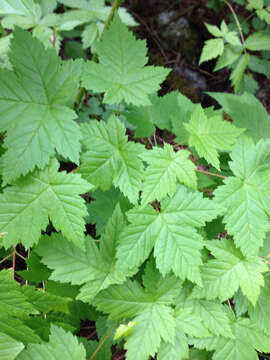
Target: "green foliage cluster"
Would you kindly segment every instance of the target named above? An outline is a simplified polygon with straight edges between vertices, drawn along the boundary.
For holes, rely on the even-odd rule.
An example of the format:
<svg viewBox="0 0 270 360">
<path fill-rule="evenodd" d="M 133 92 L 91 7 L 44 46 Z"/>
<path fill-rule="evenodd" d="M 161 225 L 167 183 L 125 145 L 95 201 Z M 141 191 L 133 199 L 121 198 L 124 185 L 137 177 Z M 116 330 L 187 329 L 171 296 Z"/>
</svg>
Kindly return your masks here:
<svg viewBox="0 0 270 360">
<path fill-rule="evenodd" d="M 227 25 L 224 19 L 219 28 L 218 26 L 205 23 L 208 31 L 214 38 L 207 40 L 203 47 L 200 59 L 200 64 L 218 57 L 214 70 L 215 71 L 228 67 L 232 70 L 230 77 L 235 93 L 242 93 L 246 91 L 255 93 L 258 88 L 258 86 L 252 75 L 252 72 L 263 74 L 268 77 L 270 76 L 270 63 L 269 59 L 270 41 L 270 34 L 269 30 L 270 20 L 270 0 L 249 0 L 245 2 L 242 0 L 234 0 L 235 3 L 243 7 L 243 11 L 247 13 L 246 19 L 236 13 L 230 3 L 225 0 L 223 1 L 228 5 L 232 13 L 232 21 Z M 252 26 L 254 30 L 250 35 L 250 26 L 248 20 L 252 19 Z M 211 6 L 215 7 L 221 4 L 214 2 Z M 262 51 L 262 57 L 258 57 L 258 51 Z M 246 38 L 244 34 L 249 34 Z"/>
<path fill-rule="evenodd" d="M 55 14 L 56 1 L 0 0 L 3 27 L 15 30 L 9 35 L 6 61 L 0 71 L 1 190 L 0 199 L 0 249 L 1 263 L 18 255 L 18 246 L 27 252 L 27 269 L 19 271 L 21 286 L 14 278 L 14 268 L 0 270 L 0 360 L 84 360 L 88 359 L 105 360 L 124 347 L 127 360 L 147 360 L 155 355 L 158 360 L 202 359 L 225 360 L 257 360 L 259 354 L 270 352 L 270 276 L 268 259 L 270 250 L 270 117 L 261 103 L 250 93 L 237 94 L 214 93 L 209 94 L 222 106 L 219 110 L 193 103 L 177 90 L 159 98 L 157 92 L 171 69 L 148 65 L 146 41 L 137 39 L 116 14 L 108 29 L 103 32 L 101 40 L 91 32 L 107 19 L 110 10 L 99 0 L 60 0 L 68 8 L 64 14 Z M 84 24 L 83 43 L 97 53 L 98 62 L 80 59 L 63 61 L 58 55 L 55 37 L 48 46 L 49 35 Z M 220 28 L 208 25 L 208 29 L 215 37 L 204 49 L 201 62 L 217 55 L 221 55 L 234 47 L 241 47 L 238 35 L 223 22 Z M 175 142 L 158 144 L 155 135 L 155 127 L 176 134 Z M 77 333 L 84 330 L 81 320 L 91 320 L 96 340 L 88 340 Z M 248 50 L 261 50 L 262 46 L 251 48 L 251 43 L 262 44 L 265 36 L 255 33 L 246 40 Z M 87 106 L 77 102 L 82 91 L 81 85 L 92 95 Z M 260 13 L 269 9 L 260 6 L 260 1 L 250 1 L 248 5 Z M 96 224 L 95 233 L 86 234 L 86 225 Z M 38 29 L 44 26 L 47 39 L 38 37 Z M 232 121 L 224 120 L 223 111 L 229 115 Z M 132 21 L 122 9 L 119 14 Z M 239 54 L 240 62 L 249 55 Z M 261 42 L 253 41 L 258 36 Z"/>
</svg>

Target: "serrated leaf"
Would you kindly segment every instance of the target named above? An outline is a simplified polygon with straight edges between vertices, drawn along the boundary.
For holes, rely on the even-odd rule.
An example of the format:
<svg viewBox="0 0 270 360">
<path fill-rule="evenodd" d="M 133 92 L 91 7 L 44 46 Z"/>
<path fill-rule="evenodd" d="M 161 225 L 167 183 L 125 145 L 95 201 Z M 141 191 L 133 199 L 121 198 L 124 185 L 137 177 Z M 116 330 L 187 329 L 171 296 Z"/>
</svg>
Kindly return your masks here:
<svg viewBox="0 0 270 360">
<path fill-rule="evenodd" d="M 54 155 L 55 151 L 74 162 L 79 163 L 80 141 L 80 130 L 78 125 L 73 121 L 76 117 L 75 112 L 68 107 L 73 104 L 76 95 L 81 69 L 81 62 L 62 62 L 53 49 L 45 50 L 42 44 L 28 33 L 18 28 L 14 31 L 11 43 L 10 61 L 15 71 L 0 70 L 0 88 L 1 132 L 6 131 L 5 146 L 7 150 L 3 157 L 3 172 L 4 182 L 8 183 L 32 170 L 36 167 L 42 168 L 49 163 L 50 157 Z"/>
<path fill-rule="evenodd" d="M 202 62 L 208 61 L 217 57 L 223 53 L 224 48 L 224 44 L 223 39 L 219 38 L 217 39 L 212 39 L 205 41 L 203 49 L 200 57 L 199 64 L 204 63 Z"/>
<path fill-rule="evenodd" d="M 3 245 L 7 248 L 20 242 L 27 248 L 37 243 L 41 234 L 41 230 L 45 230 L 50 218 L 55 228 L 62 231 L 62 234 L 79 246 L 83 247 L 84 229 L 84 222 L 83 218 L 87 213 L 84 201 L 79 195 L 90 190 L 93 186 L 85 181 L 78 174 L 66 174 L 66 172 L 58 172 L 59 165 L 56 160 L 51 160 L 50 164 L 43 170 L 37 170 L 13 186 L 7 187 L 0 196 L 1 200 L 0 205 L 0 232 L 5 231 L 8 233 L 3 240 Z"/>
<path fill-rule="evenodd" d="M 116 205 L 118 202 L 123 213 L 127 212 L 132 206 L 126 197 L 124 197 L 122 193 L 117 189 L 111 186 L 110 190 L 103 192 L 100 189 L 90 194 L 96 200 L 87 205 L 88 210 L 89 214 L 85 222 L 96 225 L 96 233 L 101 235 L 107 222 L 112 215 Z"/>
<path fill-rule="evenodd" d="M 203 245 L 203 241 L 201 237 L 194 228 L 202 226 L 208 221 L 217 216 L 221 209 L 208 199 L 203 199 L 201 193 L 189 192 L 184 186 L 179 185 L 176 193 L 173 198 L 164 200 L 161 204 L 161 212 L 155 211 L 151 206 L 134 208 L 127 213 L 128 218 L 131 224 L 126 227 L 121 234 L 119 245 L 117 249 L 118 267 L 124 270 L 135 266 L 139 266 L 149 255 L 153 247 L 158 269 L 164 275 L 172 271 L 183 279 L 187 278 L 193 281 L 200 283 L 200 274 L 199 267 L 201 263 L 201 256 L 200 251 Z"/>
<path fill-rule="evenodd" d="M 12 273 L 7 270 L 1 270 L 0 275 L 0 316 L 6 315 L 15 316 L 20 314 L 21 315 L 37 314 L 38 312 L 34 306 L 30 303 L 25 295 L 20 291 L 20 287 L 18 283 L 12 279 Z"/>
<path fill-rule="evenodd" d="M 164 305 L 159 305 L 155 304 L 150 307 L 145 309 L 142 313 L 135 317 L 134 321 L 136 322 L 131 336 L 127 340 L 125 344 L 125 349 L 127 349 L 127 360 L 145 360 L 149 359 L 149 355 L 154 356 L 158 349 L 162 339 L 168 342 L 173 342 L 175 331 L 175 321 L 172 315 L 172 309 Z"/>
<path fill-rule="evenodd" d="M 85 252 L 75 246 L 60 235 L 54 235 L 44 237 L 35 250 L 42 258 L 42 262 L 46 264 L 49 268 L 53 269 L 50 279 L 55 281 L 68 282 L 74 285 L 83 285 L 77 298 L 87 302 L 102 290 L 108 287 L 112 284 L 120 284 L 124 282 L 126 277 L 132 275 L 137 269 L 133 269 L 125 274 L 115 269 L 115 250 L 117 241 L 120 233 L 125 225 L 125 222 L 119 206 L 117 206 L 112 217 L 107 224 L 105 232 L 101 239 L 99 250 L 91 237 L 87 237 L 85 241 Z"/>
<path fill-rule="evenodd" d="M 262 273 L 267 271 L 268 269 L 266 265 L 262 260 L 258 258 L 251 262 L 246 260 L 238 249 L 236 248 L 231 240 L 223 239 L 219 241 L 209 241 L 206 243 L 207 247 L 216 258 L 207 262 L 202 269 L 203 288 L 197 287 L 194 289 L 192 297 L 197 298 L 205 298 L 208 300 L 219 298 L 222 302 L 233 296 L 240 286 L 241 290 L 248 298 L 254 306 L 260 294 L 260 289 L 264 284 Z"/>
<path fill-rule="evenodd" d="M 209 351 L 215 351 L 213 356 L 213 360 L 221 360 L 228 359 L 237 360 L 241 359 L 254 360 L 259 360 L 255 349 L 261 352 L 268 352 L 270 347 L 270 343 L 269 338 L 264 335 L 263 332 L 259 331 L 249 319 L 245 318 L 238 318 L 232 322 L 232 327 L 235 338 L 233 339 L 226 339 L 220 336 L 215 336 L 205 339 L 191 339 L 190 344 L 194 344 L 196 348 L 202 349 L 206 349 Z"/>
<path fill-rule="evenodd" d="M 222 54 L 218 59 L 216 65 L 214 69 L 214 71 L 217 71 L 234 63 L 240 56 L 242 52 L 242 49 L 238 47 L 233 46 L 229 44 L 227 44 L 224 46 L 224 50 Z"/>
<path fill-rule="evenodd" d="M 18 356 L 18 360 L 59 360 L 59 358 L 63 358 L 67 360 L 86 360 L 86 353 L 84 348 L 82 344 L 79 344 L 77 338 L 69 332 L 67 333 L 59 327 L 52 325 L 51 330 L 50 339 L 48 343 L 40 344 L 31 344 Z"/>
<path fill-rule="evenodd" d="M 33 331 L 30 327 L 25 324 L 22 320 L 14 318 L 14 317 L 6 315 L 0 315 L 0 332 L 4 333 L 19 342 L 21 342 L 25 345 L 29 344 L 30 343 L 41 343 L 42 341 L 38 334 Z"/>
<path fill-rule="evenodd" d="M 15 340 L 9 336 L 5 334 L 0 332 L 0 356 L 1 360 L 14 360 L 19 353 L 23 350 L 24 346 L 22 343 Z"/>
<path fill-rule="evenodd" d="M 220 30 L 216 25 L 213 25 L 206 23 L 205 24 L 206 27 L 210 34 L 211 33 L 213 36 L 218 37 L 222 37 L 223 35 L 223 34 Z"/>
<path fill-rule="evenodd" d="M 190 154 L 187 150 L 182 150 L 175 152 L 172 146 L 168 144 L 164 144 L 164 149 L 156 147 L 140 155 L 141 158 L 148 163 L 148 166 L 145 173 L 145 180 L 142 187 L 142 198 L 141 205 L 143 206 L 155 199 L 159 201 L 168 195 L 172 197 L 176 191 L 176 185 L 177 181 L 186 185 L 194 189 L 197 187 L 197 180 L 195 170 L 195 165 L 188 159 Z"/>
<path fill-rule="evenodd" d="M 246 134 L 251 137 L 256 141 L 259 141 L 262 137 L 262 139 L 266 139 L 270 137 L 270 117 L 267 112 L 265 108 L 262 104 L 253 94 L 245 93 L 241 96 L 232 94 L 220 93 L 207 93 L 212 97 L 222 106 L 225 112 L 229 114 L 232 118 L 234 124 L 238 127 L 242 128 L 246 128 Z"/>
<path fill-rule="evenodd" d="M 32 251 L 30 257 L 31 258 L 26 259 L 27 267 L 28 265 L 28 270 L 16 271 L 24 280 L 33 281 L 39 283 L 43 282 L 44 280 L 48 280 L 49 276 L 50 276 L 51 272 L 47 267 L 40 262 L 40 258 L 39 257 L 36 253 Z"/>
<path fill-rule="evenodd" d="M 104 98 L 104 102 L 108 104 L 117 104 L 124 100 L 127 104 L 142 105 L 151 105 L 149 98 L 149 94 L 155 93 L 160 87 L 160 83 L 164 81 L 170 70 L 161 67 L 145 66 L 147 60 L 146 53 L 147 49 L 144 41 L 135 39 L 134 35 L 128 31 L 127 27 L 121 22 L 117 15 L 108 30 L 106 30 L 101 41 L 96 46 L 97 53 L 99 57 L 99 64 L 88 61 L 85 65 L 82 80 L 83 86 L 90 90 L 105 93 Z"/>
<path fill-rule="evenodd" d="M 219 170 L 220 169 L 217 150 L 223 151 L 230 150 L 237 138 L 243 131 L 243 129 L 238 129 L 228 122 L 222 120 L 221 116 L 215 116 L 207 118 L 201 105 L 198 105 L 192 114 L 190 122 L 185 124 L 185 128 L 189 133 L 189 146 L 194 146 L 199 155 L 200 156 L 205 158 L 209 163 L 213 165 Z"/>
<path fill-rule="evenodd" d="M 32 0 L 2 0 L 0 6 L 0 14 L 3 15 L 12 15 L 10 14 L 17 15 L 22 15 L 31 17 L 32 16 L 36 6 L 34 1 Z"/>
<path fill-rule="evenodd" d="M 109 117 L 108 124 L 103 122 L 93 121 L 91 123 L 82 125 L 84 136 L 84 143 L 88 151 L 82 155 L 82 164 L 77 171 L 87 180 L 103 190 L 107 190 L 113 185 L 119 188 L 124 195 L 127 196 L 131 203 L 136 203 L 138 199 L 138 193 L 141 188 L 141 183 L 143 176 L 143 164 L 138 155 L 144 151 L 144 147 L 140 144 L 129 142 L 125 133 L 125 127 L 116 116 Z"/>
<path fill-rule="evenodd" d="M 239 138 L 233 149 L 231 154 L 232 162 L 229 163 L 231 169 L 236 177 L 229 177 L 224 180 L 224 185 L 215 190 L 215 200 L 219 204 L 227 209 L 224 218 L 225 227 L 229 234 L 233 235 L 236 246 L 240 248 L 243 254 L 249 259 L 254 259 L 263 243 L 266 232 L 269 231 L 270 225 L 269 219 L 267 213 L 269 213 L 269 207 L 267 204 L 269 197 L 269 187 L 270 141 L 262 140 L 255 145 L 251 139 L 244 136 Z"/>
<path fill-rule="evenodd" d="M 126 337 L 127 336 L 132 333 L 132 331 L 137 322 L 133 321 L 130 321 L 126 324 L 122 324 L 116 329 L 114 337 L 114 340 L 116 340 L 124 336 Z"/>
<path fill-rule="evenodd" d="M 221 304 L 217 301 L 211 301 L 199 299 L 193 299 L 189 297 L 186 300 L 183 305 L 179 304 L 179 307 L 185 309 L 191 309 L 192 313 L 196 317 L 201 320 L 204 325 L 211 333 L 216 335 L 220 335 L 224 337 L 233 337 L 231 327 L 230 329 L 229 319 Z"/>
<path fill-rule="evenodd" d="M 232 81 L 232 85 L 234 86 L 234 91 L 237 93 L 239 90 L 240 85 L 243 78 L 244 73 L 249 63 L 250 55 L 247 53 L 241 56 L 237 62 L 230 76 L 230 80 Z"/>
<path fill-rule="evenodd" d="M 249 50 L 255 51 L 270 50 L 270 36 L 262 32 L 258 32 L 258 31 L 250 35 L 245 41 L 246 48 Z"/>
</svg>

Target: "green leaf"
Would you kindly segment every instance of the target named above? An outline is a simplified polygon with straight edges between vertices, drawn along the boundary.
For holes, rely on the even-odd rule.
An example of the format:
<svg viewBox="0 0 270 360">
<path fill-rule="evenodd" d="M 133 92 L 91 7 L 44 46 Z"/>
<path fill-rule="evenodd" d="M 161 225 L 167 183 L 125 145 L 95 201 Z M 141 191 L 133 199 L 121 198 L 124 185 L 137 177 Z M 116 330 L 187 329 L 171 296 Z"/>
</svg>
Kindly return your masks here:
<svg viewBox="0 0 270 360">
<path fill-rule="evenodd" d="M 217 301 L 211 301 L 199 299 L 195 299 L 188 297 L 183 304 L 179 303 L 179 307 L 186 309 L 191 309 L 192 313 L 196 318 L 201 320 L 203 324 L 211 333 L 216 335 L 220 335 L 224 337 L 233 337 L 231 329 L 229 322 L 229 319 L 222 305 Z"/>
<path fill-rule="evenodd" d="M 265 108 L 262 104 L 253 94 L 245 93 L 241 96 L 232 94 L 220 93 L 207 93 L 212 97 L 223 107 L 223 110 L 231 116 L 234 124 L 238 127 L 242 128 L 246 128 L 246 134 L 251 137 L 256 141 L 259 141 L 262 137 L 262 139 L 266 139 L 270 137 L 270 117 L 267 112 Z"/>
<path fill-rule="evenodd" d="M 118 205 L 106 226 L 105 232 L 101 238 L 100 247 L 98 250 L 93 239 L 88 236 L 85 241 L 85 252 L 80 249 L 68 241 L 60 235 L 45 236 L 39 244 L 35 251 L 42 257 L 42 262 L 46 264 L 49 268 L 54 269 L 49 279 L 66 283 L 69 282 L 74 285 L 83 285 L 77 298 L 87 302 L 103 289 L 107 288 L 112 284 L 119 284 L 124 282 L 126 277 L 132 275 L 137 270 L 133 269 L 125 274 L 115 269 L 115 249 L 118 238 L 125 224 L 124 218 Z"/>
<path fill-rule="evenodd" d="M 243 254 L 249 259 L 253 259 L 258 253 L 259 248 L 263 245 L 263 241 L 266 233 L 270 227 L 270 223 L 267 214 L 269 214 L 269 204 L 267 204 L 269 197 L 269 184 L 270 144 L 270 140 L 262 140 L 255 145 L 251 139 L 242 136 L 234 146 L 231 154 L 232 162 L 229 163 L 231 169 L 236 177 L 229 177 L 224 180 L 224 185 L 217 188 L 214 194 L 216 202 L 227 209 L 224 218 L 225 227 L 229 234 L 233 235 L 236 246 L 240 248 Z"/>
<path fill-rule="evenodd" d="M 10 60 L 15 71 L 0 70 L 0 99 L 1 121 L 0 132 L 6 131 L 5 146 L 7 150 L 3 157 L 3 177 L 5 183 L 13 182 L 16 178 L 33 170 L 35 166 L 42 168 L 49 163 L 50 157 L 54 155 L 55 151 L 74 162 L 79 163 L 80 141 L 81 136 L 79 126 L 73 121 L 76 117 L 76 113 L 68 107 L 73 105 L 77 90 L 81 69 L 81 62 L 62 62 L 53 49 L 45 50 L 43 46 L 38 40 L 33 38 L 29 33 L 18 28 L 14 31 L 11 45 Z"/>
<path fill-rule="evenodd" d="M 245 70 L 247 67 L 249 63 L 250 55 L 247 53 L 241 56 L 234 68 L 230 76 L 230 80 L 232 81 L 232 85 L 234 86 L 234 91 L 237 93 L 239 89 Z"/>
<path fill-rule="evenodd" d="M 238 129 L 230 123 L 223 120 L 220 115 L 207 118 L 201 105 L 198 105 L 193 113 L 192 113 L 190 122 L 185 124 L 185 128 L 189 133 L 189 146 L 194 146 L 199 155 L 200 156 L 205 158 L 209 163 L 213 165 L 219 170 L 220 169 L 217 150 L 224 151 L 230 150 L 232 145 L 235 143 L 236 139 L 243 131 L 243 129 Z"/>
<path fill-rule="evenodd" d="M 211 34 L 216 37 L 222 37 L 223 35 L 223 34 L 220 30 L 216 25 L 212 25 L 207 23 L 205 23 L 205 25 L 210 34 Z"/>
<path fill-rule="evenodd" d="M 248 310 L 251 320 L 252 321 L 256 324 L 257 328 L 259 329 L 269 336 L 270 334 L 270 311 L 269 307 L 270 295 L 270 277 L 268 272 L 265 277 L 265 282 L 264 286 L 261 290 L 260 295 L 255 306 L 255 307 L 250 306 L 249 305 Z"/>
<path fill-rule="evenodd" d="M 235 246 L 231 240 L 223 239 L 215 242 L 214 240 L 206 242 L 207 247 L 216 258 L 207 262 L 202 269 L 203 288 L 197 286 L 191 295 L 195 298 L 205 298 L 208 300 L 219 298 L 222 302 L 233 296 L 240 286 L 241 290 L 248 298 L 254 306 L 260 294 L 260 289 L 264 284 L 262 273 L 267 271 L 268 269 L 266 265 L 262 260 L 258 258 L 251 262 L 246 260 L 241 253 Z"/>
<path fill-rule="evenodd" d="M 37 170 L 19 182 L 14 186 L 7 187 L 0 196 L 0 233 L 5 231 L 8 233 L 3 239 L 3 245 L 7 248 L 20 242 L 27 248 L 37 243 L 40 237 L 41 230 L 45 230 L 50 218 L 57 231 L 61 230 L 65 237 L 79 246 L 83 248 L 84 230 L 84 222 L 83 218 L 87 213 L 84 201 L 79 195 L 88 191 L 93 187 L 77 174 L 66 174 L 66 172 L 58 172 L 59 165 L 56 160 L 52 160 L 48 166 L 43 170 Z"/>
<path fill-rule="evenodd" d="M 160 345 L 162 339 L 170 343 L 173 341 L 175 332 L 175 321 L 172 315 L 172 309 L 167 306 L 154 304 L 150 307 L 146 308 L 143 312 L 134 318 L 135 323 L 136 323 L 133 329 L 132 334 L 127 340 L 125 344 L 125 349 L 127 349 L 127 360 L 148 360 L 149 356 L 154 356 Z"/>
<path fill-rule="evenodd" d="M 205 41 L 203 49 L 200 57 L 199 64 L 204 63 L 202 62 L 208 61 L 217 57 L 223 53 L 224 48 L 224 44 L 223 39 L 219 38 L 217 39 L 212 39 Z"/>
<path fill-rule="evenodd" d="M 222 54 L 217 61 L 214 71 L 217 71 L 234 63 L 240 56 L 242 52 L 242 49 L 238 47 L 233 46 L 229 44 L 227 44 L 224 46 L 224 50 Z"/>
<path fill-rule="evenodd" d="M 241 359 L 252 360 L 259 360 L 255 349 L 261 352 L 269 352 L 270 346 L 269 338 L 261 331 L 247 318 L 240 318 L 232 320 L 232 327 L 235 338 L 231 339 L 215 336 L 204 339 L 191 339 L 189 343 L 200 349 L 206 349 L 209 351 L 214 351 L 213 360 L 221 360 L 228 359 L 237 360 Z"/>
<path fill-rule="evenodd" d="M 100 189 L 90 194 L 96 200 L 87 205 L 89 213 L 88 217 L 86 218 L 86 222 L 92 224 L 96 224 L 96 233 L 101 235 L 107 222 L 112 215 L 116 205 L 118 202 L 123 213 L 126 213 L 131 207 L 131 205 L 127 198 L 123 196 L 121 192 L 113 187 L 111 187 L 109 191 L 102 192 Z"/>
<path fill-rule="evenodd" d="M 115 320 L 118 319 L 124 319 L 134 317 L 140 314 L 154 305 L 169 305 L 173 303 L 178 295 L 181 288 L 181 282 L 175 276 L 169 275 L 163 277 L 156 269 L 153 259 L 150 259 L 147 263 L 143 279 L 144 288 L 141 286 L 139 282 L 128 279 L 123 285 L 113 285 L 99 293 L 92 301 L 93 304 L 98 310 L 109 314 L 109 319 Z"/>
<path fill-rule="evenodd" d="M 99 64 L 88 61 L 85 66 L 82 81 L 83 86 L 90 90 L 97 92 L 104 92 L 104 103 L 111 104 L 119 103 L 124 100 L 127 104 L 142 105 L 151 105 L 148 95 L 156 92 L 160 87 L 160 83 L 164 81 L 170 70 L 162 67 L 146 66 L 147 60 L 146 54 L 147 48 L 144 40 L 136 40 L 134 36 L 120 20 L 118 16 L 116 16 L 109 29 L 105 31 L 101 41 L 96 46 L 97 53 L 99 57 Z"/>
<path fill-rule="evenodd" d="M 124 126 L 117 117 L 111 115 L 107 124 L 103 122 L 93 121 L 87 124 L 83 124 L 82 127 L 84 134 L 84 143 L 88 151 L 82 155 L 82 163 L 78 171 L 84 178 L 103 190 L 108 190 L 113 185 L 119 188 L 124 195 L 127 196 L 131 203 L 136 203 L 138 199 L 138 193 L 141 188 L 141 184 L 143 176 L 143 164 L 138 155 L 144 151 L 144 147 L 140 144 L 132 142 L 128 142 L 128 138 L 125 134 L 126 130 Z"/>
<path fill-rule="evenodd" d="M 248 50 L 257 51 L 266 50 L 270 50 L 270 36 L 262 32 L 257 32 L 259 31 L 255 32 L 248 37 L 245 42 L 246 47 Z"/>
<path fill-rule="evenodd" d="M 177 189 L 176 193 L 172 199 L 165 199 L 161 204 L 161 212 L 156 211 L 150 206 L 134 208 L 127 213 L 128 218 L 131 224 L 124 229 L 120 236 L 120 241 L 117 251 L 117 266 L 124 271 L 127 269 L 138 266 L 148 257 L 153 247 L 158 269 L 164 275 L 172 271 L 183 279 L 187 278 L 193 281 L 200 283 L 200 275 L 201 255 L 200 251 L 203 246 L 203 241 L 200 235 L 196 231 L 194 227 L 200 227 L 218 215 L 221 209 L 211 201 L 207 199 L 203 199 L 201 194 L 197 192 L 190 192 L 183 186 L 179 185 Z"/>
<path fill-rule="evenodd" d="M 21 289 L 19 285 L 16 281 L 12 279 L 12 272 L 7 270 L 2 269 L 0 273 L 0 316 L 7 315 L 14 315 L 14 316 L 18 315 L 22 316 L 23 315 L 36 314 L 38 313 L 35 307 L 30 303 L 25 295 L 20 291 Z"/>
<path fill-rule="evenodd" d="M 59 327 L 52 325 L 51 330 L 50 338 L 49 342 L 40 345 L 36 344 L 31 344 L 16 358 L 19 360 L 59 360 L 59 358 L 63 358 L 66 360 L 86 360 L 86 353 L 83 345 L 78 343 L 77 338 L 70 333 L 66 333 L 64 330 Z"/>
<path fill-rule="evenodd" d="M 9 315 L 0 315 L 0 332 L 5 334 L 9 336 L 19 342 L 21 342 L 25 345 L 29 344 L 30 343 L 41 343 L 42 341 L 38 334 L 36 333 L 20 319 L 17 319 Z"/>
<path fill-rule="evenodd" d="M 30 17 L 32 16 L 37 6 L 33 0 L 2 0 L 0 6 L 0 14 L 3 15 L 22 15 Z"/>
<path fill-rule="evenodd" d="M 256 9 L 262 9 L 264 5 L 264 1 L 262 0 L 248 0 L 249 5 L 253 8 Z"/>
<path fill-rule="evenodd" d="M 22 278 L 29 281 L 33 281 L 39 283 L 43 282 L 44 280 L 48 280 L 49 276 L 50 276 L 51 272 L 48 268 L 41 263 L 39 257 L 33 250 L 30 255 L 30 258 L 26 259 L 28 270 L 16 271 Z"/>
<path fill-rule="evenodd" d="M 22 343 L 15 340 L 9 336 L 5 334 L 0 332 L 0 356 L 1 360 L 14 360 L 19 353 L 23 350 L 24 346 Z"/>
<path fill-rule="evenodd" d="M 141 205 L 143 206 L 155 199 L 159 201 L 168 195 L 172 197 L 176 191 L 176 184 L 177 180 L 194 189 L 197 187 L 197 180 L 195 170 L 195 165 L 188 159 L 190 154 L 187 150 L 182 150 L 175 152 L 172 146 L 168 144 L 164 144 L 164 149 L 156 147 L 140 155 L 141 158 L 148 163 L 148 166 L 145 173 L 145 180 L 142 187 L 142 198 Z"/>
</svg>

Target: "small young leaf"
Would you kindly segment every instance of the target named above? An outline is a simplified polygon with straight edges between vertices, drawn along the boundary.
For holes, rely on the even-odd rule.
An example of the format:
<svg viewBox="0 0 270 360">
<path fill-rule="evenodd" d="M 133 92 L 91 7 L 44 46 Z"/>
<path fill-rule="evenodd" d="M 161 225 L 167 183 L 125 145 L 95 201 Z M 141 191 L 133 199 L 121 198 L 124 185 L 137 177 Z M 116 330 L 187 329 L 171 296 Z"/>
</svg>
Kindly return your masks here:
<svg viewBox="0 0 270 360">
<path fill-rule="evenodd" d="M 223 39 L 219 38 L 217 39 L 211 39 L 206 41 L 203 48 L 200 59 L 199 64 L 203 63 L 204 62 L 215 58 L 222 54 L 224 49 L 224 43 Z"/>
</svg>

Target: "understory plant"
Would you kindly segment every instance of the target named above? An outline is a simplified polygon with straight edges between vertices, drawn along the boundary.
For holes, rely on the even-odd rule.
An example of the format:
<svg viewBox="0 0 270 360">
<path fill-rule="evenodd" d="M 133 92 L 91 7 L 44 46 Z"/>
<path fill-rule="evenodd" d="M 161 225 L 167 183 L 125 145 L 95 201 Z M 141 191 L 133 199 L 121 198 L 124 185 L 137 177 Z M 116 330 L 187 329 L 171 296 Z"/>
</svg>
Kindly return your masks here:
<svg viewBox="0 0 270 360">
<path fill-rule="evenodd" d="M 208 61 L 212 59 L 218 58 L 214 70 L 215 71 L 229 67 L 231 70 L 230 79 L 235 93 L 249 92 L 254 93 L 258 90 L 258 85 L 252 73 L 259 73 L 269 77 L 270 75 L 270 63 L 269 59 L 270 41 L 270 0 L 264 0 L 235 0 L 233 5 L 226 0 L 216 2 L 219 4 L 222 3 L 230 9 L 232 20 L 228 25 L 223 18 L 220 27 L 206 23 L 205 24 L 208 31 L 214 38 L 205 41 L 200 58 L 200 63 Z M 242 6 L 242 11 L 247 16 L 243 17 L 234 10 L 234 4 Z"/>
<path fill-rule="evenodd" d="M 120 1 L 114 1 L 106 27 L 94 47 L 95 55 L 92 60 L 62 60 L 54 46 L 47 47 L 30 31 L 15 26 L 9 45 L 8 66 L 0 70 L 1 185 L 0 204 L 0 360 L 105 360 L 123 358 L 125 352 L 126 360 L 178 360 L 182 359 L 253 360 L 270 351 L 270 277 L 269 266 L 270 242 L 270 117 L 255 95 L 246 92 L 242 94 L 209 93 L 220 105 L 220 109 L 206 108 L 192 102 L 177 90 L 160 97 L 157 92 L 171 69 L 148 65 L 146 41 L 136 38 L 121 20 L 117 12 Z M 27 0 L 0 1 L 0 9 L 9 9 L 15 3 L 25 7 Z M 159 136 L 163 133 L 175 135 L 174 139 Z M 80 6 L 92 3 L 81 0 Z M 60 2 L 69 5 L 69 0 Z"/>
</svg>

